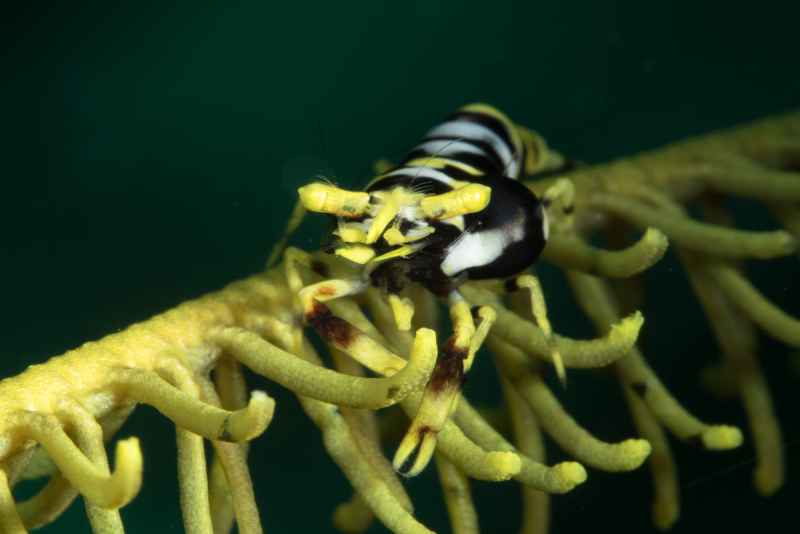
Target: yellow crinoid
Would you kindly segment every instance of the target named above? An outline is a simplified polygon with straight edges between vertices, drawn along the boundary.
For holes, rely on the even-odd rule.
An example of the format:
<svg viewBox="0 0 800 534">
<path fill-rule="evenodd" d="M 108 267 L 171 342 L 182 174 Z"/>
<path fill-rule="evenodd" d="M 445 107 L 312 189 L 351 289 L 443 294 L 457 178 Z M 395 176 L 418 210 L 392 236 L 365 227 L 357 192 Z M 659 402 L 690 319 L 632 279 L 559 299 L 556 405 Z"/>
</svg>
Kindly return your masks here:
<svg viewBox="0 0 800 534">
<path fill-rule="evenodd" d="M 488 106 L 476 105 L 461 111 L 490 117 L 510 128 L 506 155 L 501 145 L 492 145 L 504 177 L 519 177 L 541 203 L 537 256 L 563 270 L 579 305 L 599 332 L 597 339 L 575 339 L 559 334 L 558 312 L 548 316 L 541 283 L 533 273 L 516 272 L 498 277 L 474 275 L 491 273 L 506 250 L 530 234 L 484 235 L 469 222 L 484 215 L 504 184 L 487 186 L 463 159 L 465 131 L 439 130 L 452 143 L 430 143 L 433 155 L 408 160 L 420 169 L 409 191 L 353 192 L 315 186 L 300 192 L 305 208 L 337 215 L 335 255 L 289 248 L 274 267 L 0 381 L 0 532 L 20 533 L 55 520 L 76 496 L 82 496 L 93 532 L 123 532 L 119 509 L 136 496 L 142 481 L 142 452 L 135 436 L 114 441 L 113 469 L 105 451 L 137 403 L 150 405 L 176 424 L 180 502 L 187 533 L 229 532 L 235 520 L 239 533 L 261 533 L 261 518 L 247 461 L 248 441 L 261 436 L 274 416 L 275 402 L 262 391 L 247 391 L 243 367 L 296 394 L 305 413 L 320 430 L 324 447 L 353 487 L 353 498 L 335 509 L 333 523 L 346 532 L 364 531 L 376 516 L 393 533 L 431 532 L 417 517 L 402 477 L 419 473 L 432 458 L 441 482 L 454 533 L 477 533 L 477 515 L 469 491 L 469 480 L 518 481 L 523 495 L 523 532 L 546 531 L 549 494 L 566 493 L 586 481 L 589 470 L 630 471 L 648 461 L 654 478 L 653 517 L 660 529 L 673 525 L 679 514 L 678 485 L 667 434 L 710 451 L 739 447 L 744 433 L 734 426 L 704 422 L 679 403 L 651 369 L 637 343 L 645 318 L 637 311 L 624 313 L 620 291 L 608 281 L 629 278 L 649 269 L 670 247 L 675 251 L 717 337 L 724 358 L 712 384 L 739 394 L 747 410 L 757 457 L 753 481 L 761 494 L 773 494 L 784 482 L 782 439 L 756 355 L 757 330 L 788 345 L 800 347 L 800 322 L 764 298 L 744 274 L 744 262 L 795 254 L 800 226 L 800 175 L 792 167 L 800 157 L 800 115 L 795 113 L 704 136 L 604 165 L 571 167 L 533 132 L 517 126 Z M 545 378 L 552 364 L 569 388 L 569 369 L 608 368 L 619 380 L 638 432 L 619 442 L 606 442 L 593 435 L 567 411 Z M 498 369 L 510 431 L 506 433 L 461 394 L 461 383 L 482 344 Z M 717 199 L 731 195 L 755 199 L 768 207 L 783 228 L 769 231 L 735 229 Z M 490 254 L 446 257 L 456 241 L 446 241 L 434 263 L 413 263 L 435 237 L 469 232 Z M 384 456 L 383 446 L 393 433 L 380 410 L 395 405 L 407 414 L 393 462 Z M 589 241 L 596 231 L 625 236 L 630 228 L 638 229 L 638 240 L 611 251 Z M 41 491 L 26 500 L 13 493 L 20 480 L 49 476 Z M 543 435 L 551 437 L 571 459 L 551 465 L 544 458 Z M 444 342 L 439 326 L 437 296 L 448 304 L 453 333 Z M 428 189 L 437 172 L 456 178 L 447 190 Z M 309 334 L 315 329 L 331 357 L 321 357 Z M 702 220 L 686 212 L 689 202 L 702 209 Z M 207 462 L 205 443 L 210 443 L 214 458 Z M 310 479 L 309 500 L 319 490 Z M 382 177 L 399 169 L 382 169 Z"/>
</svg>

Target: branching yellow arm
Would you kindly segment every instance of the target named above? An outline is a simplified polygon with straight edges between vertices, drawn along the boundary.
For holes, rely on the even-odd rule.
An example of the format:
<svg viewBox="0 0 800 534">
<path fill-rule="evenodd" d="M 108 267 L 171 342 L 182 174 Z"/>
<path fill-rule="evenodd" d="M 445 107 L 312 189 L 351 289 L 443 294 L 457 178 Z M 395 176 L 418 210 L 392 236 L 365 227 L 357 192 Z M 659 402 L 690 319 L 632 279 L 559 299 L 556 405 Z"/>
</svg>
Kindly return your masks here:
<svg viewBox="0 0 800 534">
<path fill-rule="evenodd" d="M 41 443 L 65 477 L 90 503 L 103 508 L 119 508 L 128 503 L 137 493 L 141 484 L 142 457 L 138 439 L 131 438 L 117 442 L 115 458 L 115 472 L 110 475 L 86 457 L 64 431 L 58 419 L 52 415 L 43 415 L 33 412 L 17 412 L 11 416 L 12 424 L 18 428 L 24 429 L 28 437 Z"/>
<path fill-rule="evenodd" d="M 644 228 L 657 227 L 676 243 L 689 249 L 732 258 L 743 258 L 748 257 L 766 259 L 789 255 L 797 250 L 797 242 L 791 234 L 785 231 L 759 232 L 734 230 L 698 222 L 688 218 L 653 209 L 638 201 L 605 194 L 595 194 L 592 199 L 591 207 L 612 213 Z"/>
<path fill-rule="evenodd" d="M 542 359 L 552 362 L 552 345 L 555 344 L 567 368 L 593 368 L 606 366 L 623 357 L 635 343 L 644 321 L 643 316 L 638 312 L 634 313 L 615 324 L 605 337 L 586 341 L 576 340 L 556 335 L 551 339 L 541 330 L 500 304 L 496 295 L 484 289 L 469 285 L 462 288 L 462 292 L 472 304 L 492 306 L 496 310 L 497 320 L 492 332 L 498 337 Z"/>
<path fill-rule="evenodd" d="M 723 284 L 713 271 L 703 271 L 703 260 L 684 253 L 682 258 L 689 274 L 693 288 L 708 318 L 726 360 L 725 364 L 733 376 L 729 380 L 738 390 L 747 413 L 756 450 L 757 463 L 754 475 L 755 488 L 763 495 L 772 495 L 783 485 L 785 468 L 782 433 L 775 414 L 766 381 L 755 353 L 757 345 L 755 327 L 747 321 L 745 314 L 735 308 L 731 300 L 725 297 Z"/>
<path fill-rule="evenodd" d="M 682 407 L 661 382 L 647 364 L 638 349 L 632 347 L 628 354 L 616 363 L 618 372 L 627 385 L 641 397 L 659 420 L 679 438 L 687 440 L 696 440 L 707 449 L 716 450 L 724 450 L 738 447 L 742 441 L 742 434 L 738 428 L 727 425 L 709 425 L 699 420 Z M 618 317 L 613 301 L 604 283 L 595 277 L 576 273 L 569 273 L 569 279 L 581 305 L 600 331 L 606 330 Z"/>
<path fill-rule="evenodd" d="M 580 463 L 571 461 L 563 462 L 550 467 L 543 464 L 540 458 L 534 458 L 517 449 L 485 421 L 469 403 L 462 399 L 454 415 L 456 424 L 471 438 L 481 446 L 489 449 L 513 452 L 520 458 L 520 471 L 514 475 L 514 479 L 529 487 L 549 493 L 559 494 L 568 492 L 586 481 L 587 477 L 586 471 Z M 497 348 L 493 340 L 489 340 L 490 347 Z"/>
<path fill-rule="evenodd" d="M 309 363 L 286 352 L 251 332 L 231 327 L 213 333 L 212 338 L 245 365 L 256 372 L 288 386 L 304 396 L 345 406 L 374 409 L 389 406 L 401 400 L 411 392 L 421 388 L 431 373 L 435 359 L 435 332 L 422 328 L 416 335 L 420 341 L 412 351 L 410 361 L 399 372 L 388 378 L 362 378 L 343 374 Z"/>
<path fill-rule="evenodd" d="M 563 268 L 582 271 L 591 274 L 612 278 L 626 278 L 643 272 L 662 258 L 668 247 L 668 240 L 662 232 L 654 228 L 647 228 L 643 236 L 634 244 L 624 250 L 614 251 L 592 247 L 583 240 L 573 235 L 567 234 L 553 235 L 543 253 L 545 259 Z"/>
<path fill-rule="evenodd" d="M 514 386 L 517 392 L 528 404 L 545 430 L 563 448 L 588 465 L 608 471 L 626 471 L 638 468 L 650 454 L 651 448 L 647 441 L 638 439 L 630 439 L 614 444 L 602 442 L 577 424 L 566 412 L 544 383 L 538 373 L 529 372 L 523 355 L 507 345 L 497 344 L 496 351 L 502 372 Z"/>
</svg>

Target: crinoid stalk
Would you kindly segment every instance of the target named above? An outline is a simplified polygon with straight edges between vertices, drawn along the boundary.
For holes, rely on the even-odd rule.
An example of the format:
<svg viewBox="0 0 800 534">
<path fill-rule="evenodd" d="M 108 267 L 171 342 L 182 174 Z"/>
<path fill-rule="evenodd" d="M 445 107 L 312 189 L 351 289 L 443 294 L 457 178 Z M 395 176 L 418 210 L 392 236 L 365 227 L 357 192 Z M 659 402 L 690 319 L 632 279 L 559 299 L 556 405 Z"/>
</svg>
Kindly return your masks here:
<svg viewBox="0 0 800 534">
<path fill-rule="evenodd" d="M 648 462 L 653 478 L 653 520 L 660 529 L 671 527 L 679 515 L 678 485 L 668 435 L 710 451 L 737 448 L 746 438 L 753 441 L 757 456 L 753 480 L 759 493 L 769 496 L 783 485 L 783 441 L 756 354 L 757 331 L 795 348 L 800 346 L 800 322 L 769 302 L 745 276 L 745 263 L 796 254 L 800 226 L 800 114 L 794 113 L 691 139 L 658 150 L 523 183 L 543 199 L 567 178 L 575 189 L 553 197 L 553 218 L 543 259 L 563 270 L 579 305 L 598 331 L 597 339 L 580 340 L 559 335 L 556 319 L 551 329 L 537 278 L 524 275 L 508 286 L 496 281 L 471 281 L 459 287 L 465 301 L 451 306 L 455 344 L 463 354 L 464 373 L 474 357 L 473 338 L 484 340 L 499 371 L 511 433 L 501 433 L 446 379 L 437 363 L 438 306 L 430 293 L 410 284 L 392 299 L 373 287 L 353 296 L 333 281 L 345 278 L 352 264 L 328 255 L 289 249 L 279 265 L 64 354 L 0 382 L 0 531 L 18 534 L 55 520 L 77 496 L 84 498 L 89 523 L 95 533 L 120 533 L 124 527 L 118 510 L 136 496 L 142 481 L 142 454 L 136 437 L 114 438 L 137 403 L 148 404 L 176 424 L 178 481 L 186 533 L 229 532 L 235 520 L 240 533 L 258 533 L 263 529 L 247 461 L 248 441 L 261 436 L 272 419 L 275 402 L 264 392 L 246 390 L 243 367 L 294 393 L 319 431 L 326 450 L 353 487 L 353 498 L 336 508 L 332 522 L 344 532 L 361 532 L 377 517 L 391 532 L 430 533 L 415 516 L 412 501 L 395 469 L 409 476 L 423 468 L 422 456 L 434 459 L 454 533 L 477 533 L 479 521 L 469 492 L 469 480 L 517 481 L 524 497 L 523 533 L 547 531 L 549 494 L 561 494 L 591 480 L 591 470 L 630 471 Z M 683 266 L 724 355 L 711 379 L 718 388 L 739 395 L 748 415 L 750 429 L 703 421 L 677 400 L 654 373 L 636 342 L 645 320 L 640 312 L 629 312 L 614 280 L 625 280 L 650 268 L 671 248 Z M 543 376 L 559 359 L 565 368 L 608 368 L 622 388 L 639 435 L 612 444 L 595 437 L 566 410 Z M 781 224 L 779 229 L 756 232 L 733 227 L 719 199 L 731 195 L 761 201 Z M 397 404 L 416 424 L 411 445 L 401 443 L 395 466 L 384 456 L 380 409 Z M 49 477 L 42 491 L 24 500 L 14 497 L 14 486 L 23 479 Z M 543 437 L 547 435 L 573 459 L 550 466 L 544 457 Z M 327 367 L 306 334 L 315 327 L 331 353 Z M 620 247 L 601 249 L 588 239 L 600 231 Z M 114 442 L 115 458 L 110 470 L 104 442 Z M 639 232 L 635 242 L 624 242 L 631 228 Z M 210 442 L 213 458 L 207 462 L 205 442 Z M 436 440 L 424 440 L 435 424 Z"/>
</svg>

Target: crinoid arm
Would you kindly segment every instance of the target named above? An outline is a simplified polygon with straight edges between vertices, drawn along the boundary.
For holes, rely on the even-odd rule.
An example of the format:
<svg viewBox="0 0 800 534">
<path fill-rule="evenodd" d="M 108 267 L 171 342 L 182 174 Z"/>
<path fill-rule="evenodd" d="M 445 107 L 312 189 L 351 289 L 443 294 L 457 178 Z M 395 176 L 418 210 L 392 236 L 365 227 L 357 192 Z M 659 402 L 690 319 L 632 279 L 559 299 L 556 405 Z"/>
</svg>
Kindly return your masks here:
<svg viewBox="0 0 800 534">
<path fill-rule="evenodd" d="M 395 533 L 431 533 L 415 513 L 413 488 L 405 481 L 434 461 L 454 533 L 477 533 L 478 519 L 469 481 L 516 481 L 522 490 L 522 532 L 535 534 L 547 531 L 551 498 L 590 482 L 593 471 L 626 472 L 648 464 L 654 479 L 652 512 L 655 525 L 665 530 L 678 521 L 680 493 L 670 437 L 712 453 L 753 442 L 756 458 L 753 480 L 759 494 L 772 495 L 784 484 L 783 438 L 757 354 L 759 332 L 791 347 L 800 347 L 800 321 L 766 298 L 747 276 L 747 264 L 797 254 L 800 223 L 800 114 L 791 114 L 708 135 L 602 165 L 571 168 L 538 134 L 517 126 L 487 105 L 472 105 L 460 113 L 484 113 L 512 133 L 514 145 L 528 150 L 516 163 L 533 177 L 522 182 L 546 203 L 551 235 L 542 258 L 562 270 L 579 306 L 598 332 L 594 338 L 578 339 L 563 334 L 562 311 L 544 303 L 556 288 L 542 286 L 538 275 L 522 273 L 510 279 L 464 283 L 443 296 L 452 327 L 448 335 L 439 326 L 440 302 L 420 284 L 387 291 L 362 276 L 370 262 L 408 256 L 432 231 L 395 227 L 398 197 L 346 191 L 322 183 L 306 187 L 289 227 L 296 226 L 305 210 L 328 213 L 344 219 L 337 229 L 343 252 L 337 256 L 287 249 L 280 262 L 281 243 L 271 261 L 274 267 L 0 381 L 0 531 L 19 534 L 56 520 L 77 495 L 84 499 L 87 521 L 95 533 L 123 533 L 126 504 L 136 497 L 142 483 L 143 451 L 163 446 L 128 436 L 123 423 L 135 406 L 161 414 L 176 425 L 177 483 L 185 531 L 194 534 L 238 532 L 256 534 L 269 519 L 269 502 L 261 502 L 259 492 L 270 480 L 248 470 L 248 441 L 260 438 L 280 409 L 266 392 L 247 390 L 245 371 L 263 375 L 262 389 L 284 388 L 296 394 L 303 411 L 320 431 L 318 438 L 353 489 L 331 513 L 336 527 L 345 532 L 363 532 L 376 519 Z M 648 270 L 670 249 L 677 255 L 723 354 L 715 382 L 719 390 L 741 397 L 749 430 L 692 415 L 692 402 L 681 401 L 655 373 L 639 336 L 644 330 L 665 327 L 626 306 L 615 285 Z M 563 386 L 548 384 L 553 367 L 560 376 L 607 367 L 619 382 L 636 429 L 605 440 L 589 418 L 570 413 Z M 498 369 L 510 433 L 472 404 L 462 391 L 464 375 L 489 359 Z M 420 209 L 434 219 L 477 213 L 491 196 L 491 189 L 467 188 L 429 198 Z M 718 199 L 740 196 L 763 203 L 779 223 L 771 230 L 737 228 Z M 23 500 L 17 483 L 32 477 L 49 477 L 39 492 Z M 594 238 L 600 233 L 613 234 L 640 236 L 607 250 Z M 566 453 L 566 461 L 547 463 L 544 440 L 551 439 Z M 373 245 L 380 235 L 389 235 L 386 249 L 366 257 L 352 247 Z M 295 497 L 313 508 L 313 480 L 311 490 Z M 391 418 L 402 411 L 407 417 L 395 433 Z M 394 462 L 384 455 L 384 446 L 395 447 Z M 110 441 L 115 457 L 109 462 L 104 444 Z M 377 230 L 360 223 L 368 216 Z"/>
</svg>

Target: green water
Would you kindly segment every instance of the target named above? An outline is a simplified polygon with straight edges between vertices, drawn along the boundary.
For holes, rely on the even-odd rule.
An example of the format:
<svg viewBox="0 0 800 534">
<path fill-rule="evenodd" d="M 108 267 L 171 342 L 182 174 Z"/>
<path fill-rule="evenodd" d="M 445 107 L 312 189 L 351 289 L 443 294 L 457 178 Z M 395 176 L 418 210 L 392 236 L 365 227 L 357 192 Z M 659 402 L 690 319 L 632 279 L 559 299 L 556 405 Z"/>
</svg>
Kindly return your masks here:
<svg viewBox="0 0 800 534">
<path fill-rule="evenodd" d="M 6 12 L 1 33 L 2 177 L 3 376 L 259 269 L 288 216 L 297 186 L 322 172 L 346 187 L 362 184 L 377 157 L 399 158 L 430 125 L 463 103 L 486 100 L 546 135 L 551 143 L 579 160 L 601 161 L 698 133 L 798 107 L 800 100 L 796 32 L 799 12 L 768 3 L 681 2 L 567 2 L 237 2 L 207 6 L 112 6 L 108 1 Z M 774 530 L 798 496 L 796 380 L 787 371 L 786 348 L 765 341 L 764 360 L 788 442 L 789 484 L 772 500 L 759 499 L 750 485 L 752 447 L 725 454 L 708 454 L 677 445 L 685 513 L 674 532 Z M 349 497 L 348 485 L 323 452 L 317 431 L 304 419 L 292 397 L 261 379 L 250 381 L 278 398 L 277 418 L 265 436 L 254 444 L 250 457 L 265 527 L 272 534 L 333 531 L 328 518 L 335 504 Z M 669 259 L 650 276 L 659 280 L 646 307 L 648 356 L 672 390 L 699 416 L 743 425 L 739 405 L 714 401 L 697 388 L 697 371 L 717 353 L 681 273 Z M 644 471 L 611 476 L 593 471 L 583 488 L 554 500 L 552 532 L 579 532 L 588 529 L 649 532 L 649 477 Z M 141 494 L 123 513 L 129 532 L 181 532 L 175 476 L 173 427 L 143 407 L 120 434 L 142 436 L 146 474 Z M 604 439 L 622 439 L 632 432 L 615 384 L 602 374 L 578 374 L 564 396 L 570 410 Z M 515 532 L 520 507 L 515 486 L 474 484 L 484 533 Z M 756 266 L 756 281 L 779 304 L 798 313 L 797 259 Z M 444 509 L 429 471 L 407 484 L 422 521 L 441 532 L 447 531 Z M 589 335 L 557 274 L 544 269 L 557 329 L 576 335 Z M 46 532 L 85 532 L 89 530 L 79 503 Z M 325 226 L 317 221 L 307 225 L 294 243 L 313 248 Z M 495 381 L 474 379 L 468 385 L 472 397 L 496 398 Z M 765 229 L 772 223 L 744 205 L 748 227 Z"/>
</svg>

